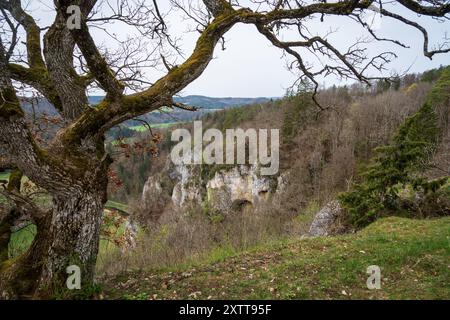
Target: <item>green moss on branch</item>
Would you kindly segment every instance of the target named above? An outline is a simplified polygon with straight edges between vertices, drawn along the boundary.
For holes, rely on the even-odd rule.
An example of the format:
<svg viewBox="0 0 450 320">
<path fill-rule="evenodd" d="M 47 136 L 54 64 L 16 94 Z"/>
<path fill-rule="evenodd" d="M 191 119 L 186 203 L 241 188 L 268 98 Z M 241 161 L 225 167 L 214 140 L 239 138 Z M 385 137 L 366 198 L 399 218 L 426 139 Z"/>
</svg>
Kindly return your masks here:
<svg viewBox="0 0 450 320">
<path fill-rule="evenodd" d="M 3 90 L 0 93 L 0 117 L 5 119 L 9 119 L 12 117 L 16 116 L 23 117 L 24 113 L 20 106 L 19 101 L 13 89 L 8 88 Z"/>
</svg>

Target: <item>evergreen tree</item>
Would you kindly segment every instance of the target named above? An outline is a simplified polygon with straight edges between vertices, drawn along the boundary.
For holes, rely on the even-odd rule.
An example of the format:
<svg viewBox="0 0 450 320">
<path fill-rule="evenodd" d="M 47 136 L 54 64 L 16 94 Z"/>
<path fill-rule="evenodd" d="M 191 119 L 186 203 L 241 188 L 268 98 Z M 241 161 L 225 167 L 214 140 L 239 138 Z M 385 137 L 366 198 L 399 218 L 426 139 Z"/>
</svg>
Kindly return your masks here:
<svg viewBox="0 0 450 320">
<path fill-rule="evenodd" d="M 407 185 L 411 185 L 415 190 L 420 189 L 426 192 L 434 192 L 447 181 L 447 177 L 431 182 L 426 181 L 420 174 L 428 166 L 430 157 L 434 152 L 438 143 L 442 129 L 439 125 L 435 107 L 446 102 L 448 107 L 448 98 L 450 90 L 450 68 L 447 67 L 429 95 L 425 104 L 414 114 L 408 118 L 400 127 L 389 145 L 377 149 L 378 155 L 373 159 L 372 163 L 362 175 L 363 181 L 355 186 L 351 191 L 341 194 L 340 198 L 341 202 L 348 212 L 349 223 L 357 227 L 362 227 L 372 222 L 382 215 L 390 214 L 399 210 L 399 191 Z"/>
</svg>

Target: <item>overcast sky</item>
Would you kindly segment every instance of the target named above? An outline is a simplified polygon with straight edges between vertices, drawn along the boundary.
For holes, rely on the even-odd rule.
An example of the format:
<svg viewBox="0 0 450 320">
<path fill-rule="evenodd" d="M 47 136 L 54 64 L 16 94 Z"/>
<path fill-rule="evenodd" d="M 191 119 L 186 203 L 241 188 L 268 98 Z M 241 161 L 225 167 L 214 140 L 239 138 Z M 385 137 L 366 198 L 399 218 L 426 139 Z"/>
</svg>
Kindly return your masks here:
<svg viewBox="0 0 450 320">
<path fill-rule="evenodd" d="M 220 45 L 216 48 L 215 57 L 203 74 L 183 91 L 181 95 L 196 94 L 219 97 L 231 96 L 236 97 L 255 97 L 260 96 L 271 97 L 282 96 L 295 79 L 294 75 L 286 69 L 286 59 L 282 57 L 282 51 L 270 45 L 266 39 L 257 32 L 253 26 L 243 25 L 237 25 L 226 34 L 226 50 L 222 51 Z M 421 72 L 428 69 L 450 64 L 450 53 L 437 55 L 431 60 L 423 56 L 423 35 L 415 29 L 385 17 L 380 21 L 375 21 L 379 36 L 394 38 L 401 41 L 410 46 L 410 49 L 403 49 L 390 43 L 376 43 L 367 46 L 370 54 L 379 53 L 383 51 L 393 51 L 398 54 L 398 58 L 390 64 L 389 72 L 397 72 L 401 73 L 410 68 L 410 72 Z M 324 22 L 312 22 L 309 29 L 312 34 L 324 35 L 331 28 L 337 31 L 327 39 L 342 50 L 349 46 L 357 38 L 368 34 L 348 18 L 338 17 L 326 17 Z M 186 54 L 190 54 L 199 33 L 187 33 L 188 24 L 183 22 L 178 14 L 174 13 L 170 19 L 169 24 L 173 33 L 182 39 L 182 48 Z M 429 18 L 419 17 L 415 15 L 407 15 L 412 19 L 419 22 L 429 30 L 431 47 L 444 38 L 446 34 L 450 38 L 450 21 L 441 23 Z M 53 0 L 37 0 L 30 3 L 28 7 L 33 16 L 37 17 L 41 26 L 48 24 L 53 20 Z M 108 28 L 110 33 L 115 33 L 120 37 L 124 38 L 132 32 L 123 26 L 113 25 Z M 109 44 L 112 40 L 102 33 L 94 30 L 93 34 L 98 43 Z M 324 85 L 341 84 L 338 80 L 333 78 L 319 79 Z M 161 1 L 162 10 L 167 9 L 168 1 Z M 393 10 L 404 13 L 397 4 Z M 286 34 L 285 39 L 293 40 L 292 34 Z M 152 71 L 152 75 L 155 79 L 159 73 Z"/>
</svg>

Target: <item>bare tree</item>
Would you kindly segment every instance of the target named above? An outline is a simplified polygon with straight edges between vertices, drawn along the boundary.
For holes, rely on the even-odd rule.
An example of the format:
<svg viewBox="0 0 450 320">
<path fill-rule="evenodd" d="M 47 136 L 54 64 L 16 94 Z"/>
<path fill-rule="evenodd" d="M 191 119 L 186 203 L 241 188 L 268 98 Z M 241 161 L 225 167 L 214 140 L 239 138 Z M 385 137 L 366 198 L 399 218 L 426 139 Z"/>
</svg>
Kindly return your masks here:
<svg viewBox="0 0 450 320">
<path fill-rule="evenodd" d="M 254 26 L 272 44 L 291 57 L 290 66 L 300 72 L 299 81 L 307 77 L 317 89 L 317 77 L 333 74 L 342 77 L 369 83 L 371 79 L 378 78 L 388 62 L 396 55 L 392 52 L 384 52 L 371 57 L 364 48 L 365 40 L 358 40 L 345 51 L 341 51 L 324 36 L 312 35 L 307 25 L 314 19 L 322 20 L 330 16 L 339 16 L 343 19 L 351 19 L 375 41 L 390 42 L 394 45 L 406 47 L 400 40 L 381 38 L 362 17 L 366 12 L 375 10 L 381 15 L 417 29 L 423 36 L 423 54 L 431 59 L 435 54 L 450 52 L 448 42 L 431 49 L 426 29 L 402 13 L 408 12 L 445 21 L 449 19 L 450 1 L 429 0 L 425 1 L 399 0 L 395 6 L 389 1 L 352 0 L 340 1 L 258 0 L 246 1 L 246 7 L 236 0 L 171 1 L 169 10 L 161 10 L 157 0 L 70 0 L 54 0 L 55 20 L 49 27 L 40 27 L 20 0 L 0 0 L 0 23 L 2 27 L 0 46 L 0 152 L 6 163 L 52 195 L 52 206 L 50 210 L 44 210 L 22 195 L 14 184 L 2 191 L 23 213 L 28 213 L 37 225 L 37 235 L 29 251 L 14 261 L 0 261 L 0 290 L 4 297 L 17 297 L 22 295 L 45 296 L 64 286 L 67 266 L 74 264 L 81 266 L 83 286 L 92 284 L 99 243 L 99 232 L 103 207 L 107 199 L 108 170 L 112 158 L 105 152 L 104 137 L 108 130 L 125 121 L 166 106 L 188 108 L 173 101 L 173 97 L 202 74 L 213 57 L 214 49 L 232 27 L 240 23 Z M 47 99 L 61 116 L 62 126 L 48 143 L 37 142 L 15 90 L 16 84 L 25 84 Z M 192 54 L 177 66 L 170 63 L 171 57 L 181 57 L 177 39 L 170 34 L 166 18 L 176 8 L 195 23 L 199 36 Z M 94 27 L 108 32 L 108 24 L 117 22 L 137 28 L 143 40 L 132 44 L 134 40 L 122 41 L 122 49 L 115 53 L 99 47 L 91 34 Z M 153 83 L 145 79 L 142 68 L 163 65 L 168 69 L 162 77 Z M 93 106 L 89 105 L 87 92 L 94 85 L 106 92 L 104 100 Z M 81 11 L 81 28 L 68 28 L 67 21 L 71 16 L 71 5 L 77 5 Z M 325 62 L 318 68 L 307 63 L 304 52 L 323 58 Z M 298 36 L 297 41 L 284 41 L 279 37 L 283 30 L 295 30 Z M 25 36 L 25 46 L 23 51 L 19 41 L 21 29 Z M 0 228 L 8 238 L 7 228 Z"/>
</svg>

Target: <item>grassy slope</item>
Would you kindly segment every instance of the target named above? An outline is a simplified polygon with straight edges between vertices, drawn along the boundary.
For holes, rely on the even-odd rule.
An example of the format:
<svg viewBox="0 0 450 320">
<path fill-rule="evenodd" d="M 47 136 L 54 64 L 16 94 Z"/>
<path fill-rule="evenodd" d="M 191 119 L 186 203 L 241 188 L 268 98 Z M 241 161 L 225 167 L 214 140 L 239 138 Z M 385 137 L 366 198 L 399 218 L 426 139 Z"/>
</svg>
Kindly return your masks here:
<svg viewBox="0 0 450 320">
<path fill-rule="evenodd" d="M 36 234 L 36 226 L 32 224 L 12 234 L 9 245 L 9 251 L 10 257 L 16 257 L 23 253 L 29 248 Z"/>
<path fill-rule="evenodd" d="M 9 180 L 10 172 L 0 172 L 0 180 Z"/>
<path fill-rule="evenodd" d="M 118 209 L 123 211 L 128 212 L 130 211 L 130 207 L 127 205 L 123 203 L 117 202 L 112 200 L 108 200 L 106 204 L 105 203 L 105 207 L 109 207 Z"/>
<path fill-rule="evenodd" d="M 202 263 L 177 270 L 140 271 L 123 274 L 113 279 L 106 280 L 104 287 L 107 299 L 146 299 L 150 298 L 169 299 L 298 299 L 450 299 L 450 217 L 434 220 L 413 220 L 391 217 L 376 222 L 357 234 L 326 238 L 313 238 L 266 246 L 232 257 L 224 258 L 216 257 L 216 262 Z M 370 265 L 381 266 L 382 286 L 381 290 L 368 290 L 366 286 L 367 275 L 366 268 Z"/>
</svg>

